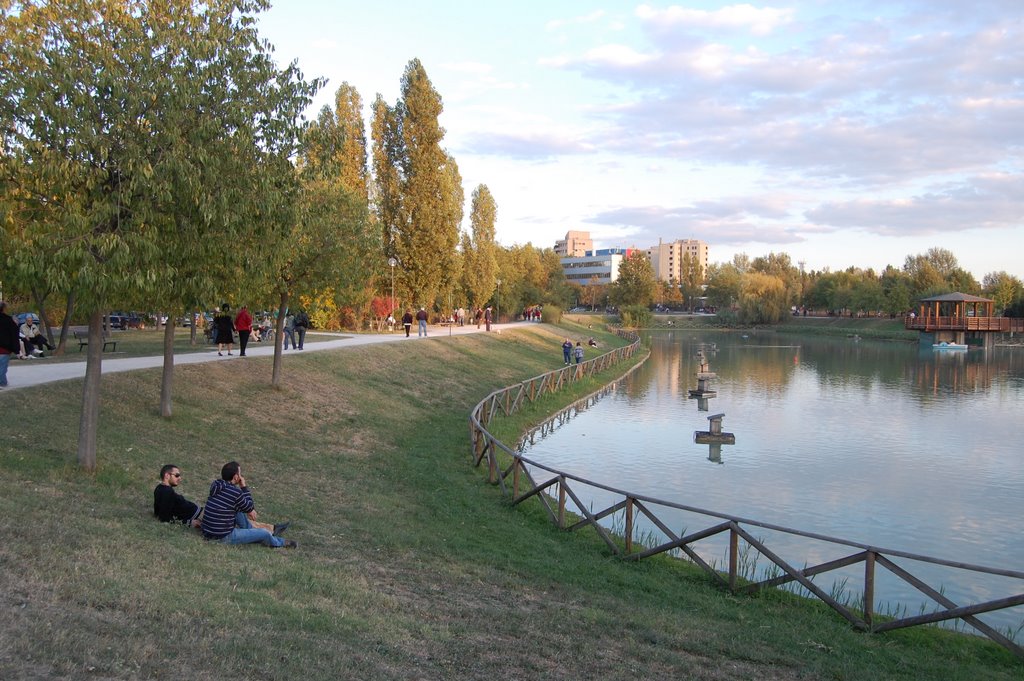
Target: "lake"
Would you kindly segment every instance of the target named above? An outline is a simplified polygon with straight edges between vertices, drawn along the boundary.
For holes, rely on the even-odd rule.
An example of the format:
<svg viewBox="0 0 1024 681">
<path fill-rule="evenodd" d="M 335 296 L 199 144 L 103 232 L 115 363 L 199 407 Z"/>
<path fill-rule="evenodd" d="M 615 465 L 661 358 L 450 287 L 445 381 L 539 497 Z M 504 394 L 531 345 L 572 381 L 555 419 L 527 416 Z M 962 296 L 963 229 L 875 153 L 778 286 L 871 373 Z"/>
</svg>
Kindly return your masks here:
<svg viewBox="0 0 1024 681">
<path fill-rule="evenodd" d="M 845 338 L 819 338 L 770 333 L 679 331 L 650 333 L 651 359 L 590 406 L 522 449 L 526 457 L 600 483 L 678 503 L 882 547 L 1004 569 L 1024 570 L 1024 446 L 1024 346 L 963 351 L 936 351 L 913 344 Z M 907 560 L 900 563 L 961 605 L 1024 593 L 1022 581 L 956 571 Z M 798 568 L 855 552 L 752 527 L 773 550 Z M 876 591 L 879 612 L 919 613 L 923 600 L 915 589 L 878 567 Z M 735 434 L 736 444 L 714 449 L 694 442 L 694 431 L 708 430 L 708 414 L 724 413 L 723 430 Z M 703 406 L 687 394 L 695 387 L 701 352 L 717 376 L 710 387 L 718 393 Z M 1024 620 L 1024 606 L 980 617 L 1004 632 L 1018 630 Z M 845 593 L 859 598 L 863 583 L 863 564 L 816 578 L 828 592 L 832 574 L 849 578 Z M 680 511 L 661 516 L 678 532 L 708 527 L 719 522 Z M 727 566 L 724 536 L 694 545 L 704 559 Z M 584 504 L 603 509 L 614 497 L 585 487 Z"/>
</svg>

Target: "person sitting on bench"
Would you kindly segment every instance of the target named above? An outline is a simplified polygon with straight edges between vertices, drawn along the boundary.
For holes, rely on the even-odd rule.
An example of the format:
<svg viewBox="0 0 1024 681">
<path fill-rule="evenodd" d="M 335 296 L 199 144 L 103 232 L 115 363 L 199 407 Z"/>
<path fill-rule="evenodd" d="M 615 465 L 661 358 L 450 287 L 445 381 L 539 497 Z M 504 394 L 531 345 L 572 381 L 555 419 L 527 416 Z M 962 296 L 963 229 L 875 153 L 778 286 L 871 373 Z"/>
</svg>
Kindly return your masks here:
<svg viewBox="0 0 1024 681">
<path fill-rule="evenodd" d="M 26 350 L 36 356 L 42 356 L 44 347 L 53 352 L 54 348 L 40 332 L 39 328 L 32 315 L 27 315 L 19 330 L 22 337 L 24 337 L 26 345 Z"/>
</svg>

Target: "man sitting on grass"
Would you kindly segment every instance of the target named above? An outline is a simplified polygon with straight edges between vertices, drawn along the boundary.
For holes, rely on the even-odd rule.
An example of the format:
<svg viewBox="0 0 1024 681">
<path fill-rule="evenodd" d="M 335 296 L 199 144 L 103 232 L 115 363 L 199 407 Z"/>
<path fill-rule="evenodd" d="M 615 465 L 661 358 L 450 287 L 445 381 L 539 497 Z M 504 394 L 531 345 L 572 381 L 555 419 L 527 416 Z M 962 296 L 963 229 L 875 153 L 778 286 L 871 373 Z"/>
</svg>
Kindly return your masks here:
<svg viewBox="0 0 1024 681">
<path fill-rule="evenodd" d="M 202 512 L 202 508 L 175 491 L 181 480 L 181 473 L 178 467 L 172 464 L 166 464 L 160 470 L 160 477 L 161 481 L 154 490 L 154 515 L 162 522 L 172 522 L 184 524 L 198 529 L 200 525 L 200 516 Z"/>
<path fill-rule="evenodd" d="M 275 526 L 273 531 L 254 525 L 256 516 L 253 499 L 237 462 L 232 461 L 222 467 L 221 478 L 212 482 L 201 524 L 202 533 L 207 539 L 218 540 L 226 544 L 236 544 L 259 543 L 272 547 L 296 548 L 296 541 L 282 539 L 279 535 L 285 526 Z"/>
<path fill-rule="evenodd" d="M 184 524 L 197 529 L 201 528 L 202 507 L 189 500 L 174 489 L 180 484 L 182 475 L 178 466 L 171 464 L 166 464 L 160 470 L 160 477 L 161 481 L 154 490 L 154 515 L 162 522 L 172 522 Z M 281 533 L 291 524 L 286 522 L 278 525 L 273 525 L 253 520 L 249 520 L 254 527 L 270 531 L 275 536 Z"/>
</svg>

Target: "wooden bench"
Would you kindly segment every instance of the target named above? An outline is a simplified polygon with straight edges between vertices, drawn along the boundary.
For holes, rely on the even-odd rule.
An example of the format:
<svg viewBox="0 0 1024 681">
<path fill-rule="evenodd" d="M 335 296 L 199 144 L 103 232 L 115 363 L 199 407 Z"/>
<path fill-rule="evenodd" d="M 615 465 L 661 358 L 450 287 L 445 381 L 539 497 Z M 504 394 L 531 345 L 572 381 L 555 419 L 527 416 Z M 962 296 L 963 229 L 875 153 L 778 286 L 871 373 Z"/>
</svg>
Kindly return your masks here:
<svg viewBox="0 0 1024 681">
<path fill-rule="evenodd" d="M 89 344 L 89 339 L 87 333 L 80 333 L 75 330 L 73 334 L 79 345 L 79 351 L 81 352 L 83 348 Z M 103 343 L 103 351 L 107 352 L 109 347 L 111 352 L 116 352 L 117 341 L 104 338 Z"/>
</svg>

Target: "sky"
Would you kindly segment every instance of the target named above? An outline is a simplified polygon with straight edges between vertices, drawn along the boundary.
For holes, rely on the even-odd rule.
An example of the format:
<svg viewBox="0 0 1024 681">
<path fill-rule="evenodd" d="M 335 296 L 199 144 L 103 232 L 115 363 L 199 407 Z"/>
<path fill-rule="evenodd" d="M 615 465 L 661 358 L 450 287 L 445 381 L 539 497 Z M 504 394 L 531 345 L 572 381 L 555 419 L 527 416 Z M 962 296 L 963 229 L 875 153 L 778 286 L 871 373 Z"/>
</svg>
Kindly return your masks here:
<svg viewBox="0 0 1024 681">
<path fill-rule="evenodd" d="M 305 76 L 329 79 L 307 113 L 312 120 L 344 81 L 358 88 L 367 110 L 379 93 L 392 106 L 399 98 L 401 77 L 409 61 L 418 57 L 443 101 L 444 148 L 457 160 L 465 189 L 467 229 L 472 189 L 484 183 L 498 202 L 496 233 L 499 243 L 550 247 L 569 230 L 589 230 L 596 247 L 647 247 L 686 238 L 708 242 L 711 262 L 730 262 L 735 254 L 785 253 L 808 270 L 896 267 L 931 248 L 947 248 L 980 283 L 987 273 L 1005 271 L 1024 280 L 1024 4 L 1019 0 L 799 1 L 758 4 L 698 1 L 674 4 L 518 0 L 514 2 L 279 0 L 260 19 L 260 32 L 274 47 L 279 65 L 297 61 Z"/>
</svg>

